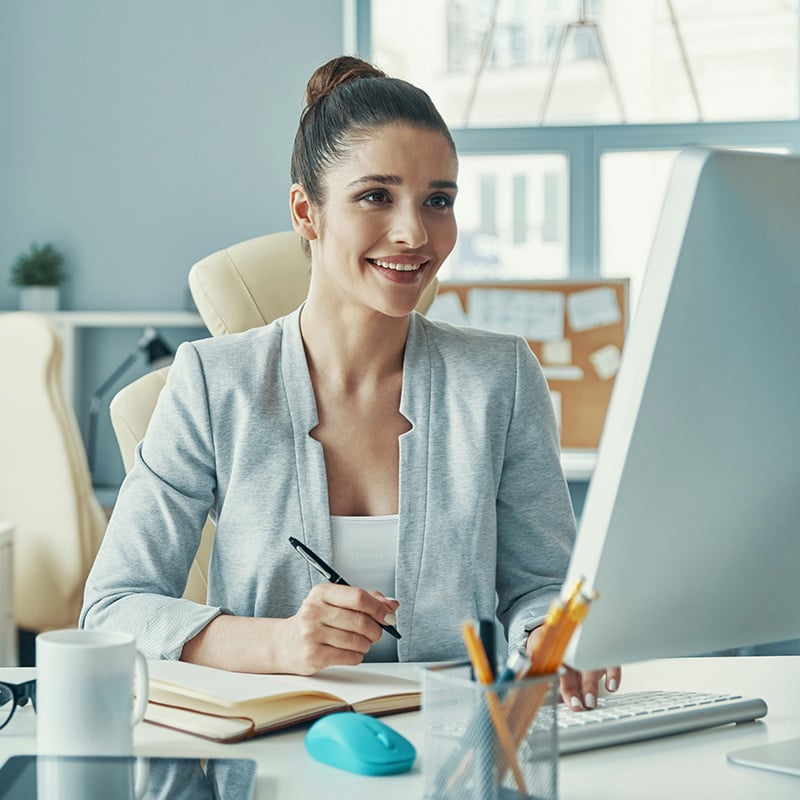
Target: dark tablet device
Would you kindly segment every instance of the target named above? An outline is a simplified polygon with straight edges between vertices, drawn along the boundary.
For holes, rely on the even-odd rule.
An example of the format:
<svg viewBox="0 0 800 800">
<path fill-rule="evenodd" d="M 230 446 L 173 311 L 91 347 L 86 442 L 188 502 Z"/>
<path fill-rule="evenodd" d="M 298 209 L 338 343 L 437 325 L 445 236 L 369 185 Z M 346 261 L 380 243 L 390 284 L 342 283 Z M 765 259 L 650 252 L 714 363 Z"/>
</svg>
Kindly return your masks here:
<svg viewBox="0 0 800 800">
<path fill-rule="evenodd" d="M 93 757 L 18 755 L 9 758 L 0 768 L 0 800 L 38 800 L 48 797 L 74 797 L 83 800 L 152 800 L 159 798 L 170 800 L 253 800 L 255 796 L 256 776 L 255 762 L 248 759 L 189 759 L 133 757 Z"/>
</svg>

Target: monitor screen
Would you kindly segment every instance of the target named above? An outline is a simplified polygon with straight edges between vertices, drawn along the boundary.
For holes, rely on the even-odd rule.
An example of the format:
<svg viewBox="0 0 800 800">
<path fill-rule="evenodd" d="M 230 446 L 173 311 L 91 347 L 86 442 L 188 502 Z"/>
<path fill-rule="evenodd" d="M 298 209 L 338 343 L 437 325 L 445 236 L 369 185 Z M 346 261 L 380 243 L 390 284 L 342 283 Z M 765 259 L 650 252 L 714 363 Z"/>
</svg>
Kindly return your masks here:
<svg viewBox="0 0 800 800">
<path fill-rule="evenodd" d="M 800 637 L 800 292 L 800 157 L 700 149 L 680 153 L 671 176 L 635 315 L 628 332 L 568 574 L 567 586 L 582 575 L 599 595 L 571 645 L 565 661 L 581 670 L 652 658 L 683 656 Z"/>
</svg>

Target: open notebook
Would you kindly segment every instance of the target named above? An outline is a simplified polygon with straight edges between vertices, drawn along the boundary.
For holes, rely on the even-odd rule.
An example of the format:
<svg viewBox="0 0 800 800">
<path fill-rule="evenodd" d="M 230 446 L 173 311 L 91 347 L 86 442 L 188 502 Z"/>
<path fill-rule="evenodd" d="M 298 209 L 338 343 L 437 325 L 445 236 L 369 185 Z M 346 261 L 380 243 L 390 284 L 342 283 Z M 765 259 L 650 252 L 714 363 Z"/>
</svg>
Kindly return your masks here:
<svg viewBox="0 0 800 800">
<path fill-rule="evenodd" d="M 331 667 L 311 676 L 249 674 L 225 671 L 177 661 L 150 661 L 149 665 L 150 677 L 149 699 L 145 721 L 219 742 L 233 742 L 318 718 L 333 711 L 350 710 L 379 715 L 418 709 L 420 705 L 420 685 L 417 681 L 346 667 Z"/>
</svg>

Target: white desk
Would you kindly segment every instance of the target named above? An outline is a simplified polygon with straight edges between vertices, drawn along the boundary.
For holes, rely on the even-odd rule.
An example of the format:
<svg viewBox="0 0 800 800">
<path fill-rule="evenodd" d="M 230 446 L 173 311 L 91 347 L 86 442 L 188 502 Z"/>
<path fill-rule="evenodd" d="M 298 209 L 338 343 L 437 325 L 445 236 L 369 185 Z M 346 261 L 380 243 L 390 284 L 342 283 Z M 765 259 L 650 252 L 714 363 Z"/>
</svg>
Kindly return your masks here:
<svg viewBox="0 0 800 800">
<path fill-rule="evenodd" d="M 670 688 L 735 692 L 764 697 L 770 708 L 765 721 L 719 728 L 564 757 L 559 766 L 559 799 L 606 798 L 610 800 L 724 797 L 730 799 L 796 800 L 800 795 L 800 778 L 729 764 L 725 756 L 731 750 L 800 737 L 800 658 L 796 656 L 670 659 L 625 667 L 622 689 Z M 141 755 L 183 757 L 241 757 L 258 761 L 258 797 L 262 800 L 287 800 L 323 797 L 327 800 L 355 800 L 378 797 L 382 800 L 406 800 L 422 797 L 424 756 L 421 752 L 412 773 L 394 777 L 373 778 L 349 774 L 315 762 L 306 753 L 303 743 L 305 727 L 289 732 L 270 735 L 234 745 L 215 745 L 196 738 L 143 724 L 135 732 L 135 750 Z M 35 752 L 35 715 L 28 708 L 18 709 L 12 723 L 0 733 L 0 763 L 14 753 Z M 385 719 L 421 749 L 421 714 L 412 712 Z M 31 670 L 0 669 L 0 679 L 21 681 Z M 417 668 L 407 665 L 383 665 L 387 671 L 406 673 Z"/>
</svg>

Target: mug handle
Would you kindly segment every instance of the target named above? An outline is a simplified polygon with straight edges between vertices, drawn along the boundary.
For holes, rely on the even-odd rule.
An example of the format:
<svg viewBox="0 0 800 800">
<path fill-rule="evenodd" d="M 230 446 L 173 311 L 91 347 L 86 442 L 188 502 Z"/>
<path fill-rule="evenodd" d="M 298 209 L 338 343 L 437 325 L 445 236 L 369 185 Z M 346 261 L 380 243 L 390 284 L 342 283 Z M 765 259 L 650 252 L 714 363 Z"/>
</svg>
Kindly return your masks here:
<svg viewBox="0 0 800 800">
<path fill-rule="evenodd" d="M 134 797 L 138 800 L 143 800 L 149 789 L 150 773 L 150 763 L 148 758 L 140 757 L 136 757 L 135 766 Z"/>
<path fill-rule="evenodd" d="M 147 662 L 142 653 L 138 650 L 135 651 L 135 682 L 136 686 L 135 693 L 135 701 L 132 716 L 132 726 L 139 724 L 144 717 L 148 700 L 149 690 L 149 674 Z"/>
</svg>

